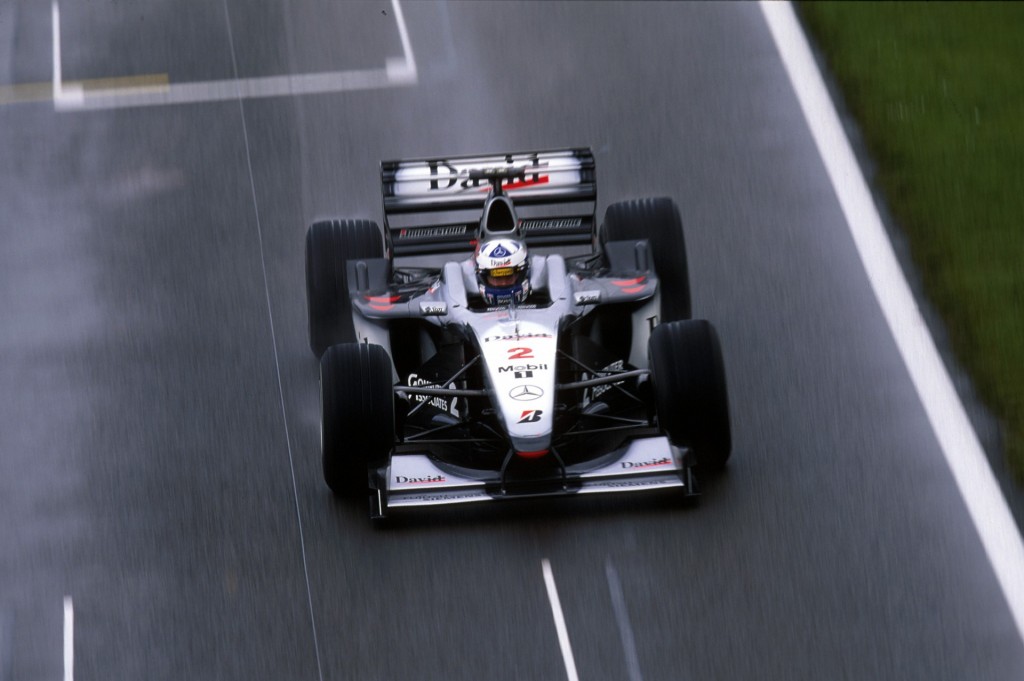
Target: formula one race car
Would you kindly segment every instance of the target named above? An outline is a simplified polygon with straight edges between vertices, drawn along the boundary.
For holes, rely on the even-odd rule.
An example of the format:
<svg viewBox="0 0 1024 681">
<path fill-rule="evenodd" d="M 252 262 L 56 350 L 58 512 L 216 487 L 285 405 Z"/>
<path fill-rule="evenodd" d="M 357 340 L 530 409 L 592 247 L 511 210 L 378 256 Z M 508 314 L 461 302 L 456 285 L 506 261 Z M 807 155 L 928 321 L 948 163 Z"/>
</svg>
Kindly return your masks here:
<svg viewBox="0 0 1024 681">
<path fill-rule="evenodd" d="M 381 163 L 385 230 L 368 220 L 322 221 L 310 226 L 305 243 L 310 345 L 320 362 L 322 462 L 326 484 L 337 494 L 370 493 L 372 517 L 382 517 L 397 508 L 540 496 L 680 488 L 683 495 L 696 495 L 694 472 L 724 467 L 731 449 L 726 383 L 717 335 L 710 322 L 692 319 L 684 238 L 678 208 L 667 198 L 612 203 L 597 227 L 594 159 L 589 148 Z"/>
</svg>

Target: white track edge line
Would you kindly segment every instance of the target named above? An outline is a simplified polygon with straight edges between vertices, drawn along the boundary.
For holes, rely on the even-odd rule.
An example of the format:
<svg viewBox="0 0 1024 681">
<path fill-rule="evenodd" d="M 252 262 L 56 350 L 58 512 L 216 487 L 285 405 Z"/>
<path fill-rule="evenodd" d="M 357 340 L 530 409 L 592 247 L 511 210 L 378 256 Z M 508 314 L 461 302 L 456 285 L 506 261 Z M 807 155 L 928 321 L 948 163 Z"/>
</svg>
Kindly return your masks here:
<svg viewBox="0 0 1024 681">
<path fill-rule="evenodd" d="M 578 681 L 578 676 L 566 626 L 565 620 L 549 560 L 545 558 L 542 562 L 542 569 L 548 597 L 556 628 L 559 644 L 566 670 L 568 681 Z"/>
<path fill-rule="evenodd" d="M 812 54 L 807 39 L 790 3 L 773 0 L 761 0 L 760 6 L 834 188 L 877 299 L 915 386 L 1016 624 L 1018 634 L 1024 641 L 1024 579 L 1020 578 L 1024 563 L 1024 542 L 974 430 L 922 316 L 894 252 L 871 193 Z"/>
</svg>

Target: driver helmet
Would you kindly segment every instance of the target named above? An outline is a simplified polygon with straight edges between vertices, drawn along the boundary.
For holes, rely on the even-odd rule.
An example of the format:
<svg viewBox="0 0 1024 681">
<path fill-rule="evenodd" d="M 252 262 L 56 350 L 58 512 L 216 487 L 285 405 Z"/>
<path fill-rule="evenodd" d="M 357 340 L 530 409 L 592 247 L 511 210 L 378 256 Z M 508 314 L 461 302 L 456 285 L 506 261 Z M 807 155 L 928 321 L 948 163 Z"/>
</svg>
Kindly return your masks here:
<svg viewBox="0 0 1024 681">
<path fill-rule="evenodd" d="M 529 293 L 529 256 L 524 242 L 514 238 L 498 238 L 481 243 L 478 247 L 474 258 L 480 294 L 488 305 L 497 305 L 518 304 L 525 301 Z"/>
</svg>

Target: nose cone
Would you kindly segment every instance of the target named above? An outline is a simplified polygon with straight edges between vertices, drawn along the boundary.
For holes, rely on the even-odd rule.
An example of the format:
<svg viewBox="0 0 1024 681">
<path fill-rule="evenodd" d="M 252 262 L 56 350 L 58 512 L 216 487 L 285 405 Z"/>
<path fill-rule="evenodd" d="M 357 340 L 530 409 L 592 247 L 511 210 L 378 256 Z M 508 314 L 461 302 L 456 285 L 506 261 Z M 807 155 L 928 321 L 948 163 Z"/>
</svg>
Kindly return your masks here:
<svg viewBox="0 0 1024 681">
<path fill-rule="evenodd" d="M 553 333 L 540 324 L 519 321 L 498 323 L 484 334 L 481 341 L 483 356 L 495 395 L 495 401 L 514 449 L 521 452 L 536 452 L 547 449 L 550 444 L 554 416 L 555 366 L 557 339 Z"/>
</svg>

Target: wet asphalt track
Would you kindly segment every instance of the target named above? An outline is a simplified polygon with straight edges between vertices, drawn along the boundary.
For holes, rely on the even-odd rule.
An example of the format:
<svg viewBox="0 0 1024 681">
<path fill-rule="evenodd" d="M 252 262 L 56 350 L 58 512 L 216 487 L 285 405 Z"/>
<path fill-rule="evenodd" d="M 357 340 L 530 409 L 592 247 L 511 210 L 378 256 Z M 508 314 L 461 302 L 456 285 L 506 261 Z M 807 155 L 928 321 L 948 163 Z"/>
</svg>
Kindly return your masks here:
<svg viewBox="0 0 1024 681">
<path fill-rule="evenodd" d="M 76 679 L 566 679 L 541 569 L 542 558 L 551 562 L 580 679 L 1018 679 L 1024 672 L 1024 648 L 869 287 L 758 8 L 752 4 L 406 4 L 403 10 L 419 73 L 416 86 L 59 114 L 48 100 L 0 107 L 0 681 L 58 679 L 62 673 L 62 599 L 73 597 Z M 333 501 L 318 473 L 317 366 L 307 347 L 302 248 L 306 223 L 324 216 L 380 218 L 377 164 L 383 158 L 557 147 L 588 144 L 596 152 L 601 203 L 651 194 L 676 197 L 686 225 L 696 315 L 713 319 L 720 331 L 730 383 L 735 449 L 729 472 L 708 483 L 699 509 L 642 497 L 462 509 L 410 518 L 382 532 L 369 526 L 364 507 Z M 92 0 L 61 8 L 64 81 L 168 73 L 171 84 L 380 67 L 403 51 L 391 3 Z M 0 10 L 0 75 L 4 85 L 45 82 L 53 77 L 50 3 L 16 0 Z"/>
</svg>

